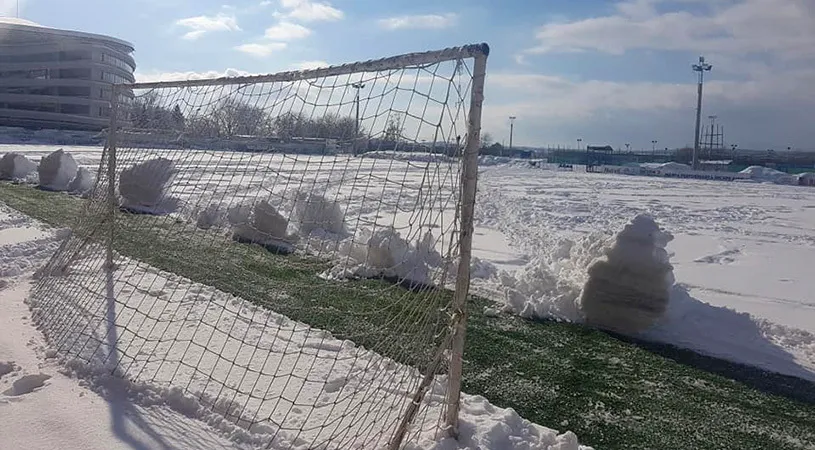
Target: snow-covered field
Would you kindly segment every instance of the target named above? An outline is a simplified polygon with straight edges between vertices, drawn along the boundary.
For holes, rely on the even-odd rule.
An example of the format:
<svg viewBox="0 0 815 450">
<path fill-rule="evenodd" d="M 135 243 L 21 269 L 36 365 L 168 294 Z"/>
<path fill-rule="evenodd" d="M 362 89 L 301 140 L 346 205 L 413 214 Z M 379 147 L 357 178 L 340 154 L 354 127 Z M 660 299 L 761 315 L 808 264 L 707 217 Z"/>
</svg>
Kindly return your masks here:
<svg viewBox="0 0 815 450">
<path fill-rule="evenodd" d="M 602 255 L 610 238 L 639 213 L 651 214 L 674 238 L 668 246 L 676 280 L 666 317 L 642 337 L 786 374 L 815 380 L 815 280 L 810 274 L 815 255 L 815 189 L 742 182 L 732 183 L 563 172 L 526 168 L 519 164 L 490 164 L 481 166 L 474 245 L 474 290 L 504 304 L 506 309 L 522 315 L 582 320 L 577 303 L 590 264 Z M 254 198 L 265 191 L 282 199 L 306 187 L 340 201 L 346 212 L 346 225 L 352 233 L 373 223 L 394 225 L 408 240 L 417 241 L 428 231 L 445 238 L 455 212 L 451 192 L 444 189 L 457 174 L 448 170 L 435 171 L 429 179 L 423 179 L 427 162 L 404 156 L 395 159 L 365 158 L 278 157 L 267 155 L 249 162 L 244 155 L 220 159 L 217 167 L 203 160 L 203 155 L 187 154 L 185 159 L 175 160 L 181 169 L 170 194 L 181 199 L 182 215 L 194 215 L 209 203 Z M 6 276 L 18 276 L 48 257 L 56 242 L 53 236 L 20 232 L 26 219 L 16 218 L 9 223 L 18 223 L 6 237 L 0 231 L 0 245 L 17 247 L 20 240 L 27 242 L 22 258 L 7 257 L 24 268 L 3 271 Z M 482 439 L 504 439 L 489 431 L 490 425 L 529 436 L 531 424 L 509 425 L 512 413 L 491 408 L 473 415 L 473 434 L 472 443 Z M 94 172 L 102 152 L 98 147 L 62 147 L 82 165 Z M 0 154 L 14 150 L 36 160 L 57 148 L 53 146 L 0 145 Z M 436 249 L 443 252 L 448 243 L 439 239 Z M 54 377 L 57 366 L 43 363 Z M 19 297 L 3 295 L 3 301 L 19 301 Z M 550 444 L 555 435 L 543 433 Z M 432 189 L 413 189 L 422 184 Z"/>
<path fill-rule="evenodd" d="M 64 308 L 67 316 L 42 315 L 39 302 L 25 304 L 36 268 L 43 267 L 65 236 L 65 230 L 52 230 L 0 204 L 0 422 L 4 429 L 0 442 L 4 448 L 272 448 L 310 449 L 321 443 L 329 443 L 339 448 L 383 448 L 379 427 L 391 426 L 421 380 L 418 372 L 250 303 L 143 264 L 129 264 L 125 258 L 116 261 L 128 271 L 110 284 L 98 269 L 100 260 L 76 260 L 71 276 L 81 278 L 88 289 L 111 290 L 112 298 L 126 298 L 128 292 L 141 291 L 137 305 L 110 314 L 70 315 L 76 308 Z M 461 417 L 461 447 L 449 439 L 438 440 L 437 424 L 445 396 L 444 379 L 435 380 L 423 403 L 408 449 L 580 449 L 573 433 L 559 433 L 527 421 L 512 410 L 495 407 L 481 397 L 463 395 Z M 51 330 L 69 321 L 74 324 L 58 343 L 47 343 L 32 324 Z M 270 419 L 256 424 L 243 423 L 240 417 L 228 419 L 236 410 L 253 410 Z M 228 375 L 225 385 L 196 369 L 208 365 L 216 372 Z M 114 317 L 121 335 L 112 338 L 105 317 Z M 111 377 L 109 368 L 119 363 L 123 377 Z M 151 382 L 125 381 L 137 375 Z M 54 292 L 55 298 L 68 299 L 68 293 Z M 116 342 L 117 352 L 111 353 L 107 343 Z M 187 394 L 176 386 L 187 383 Z M 225 363 L 228 370 L 214 370 Z M 322 421 L 324 425 L 301 428 Z M 163 286 L 163 292 L 155 292 L 155 286 Z M 170 342 L 160 339 L 174 334 Z"/>
</svg>

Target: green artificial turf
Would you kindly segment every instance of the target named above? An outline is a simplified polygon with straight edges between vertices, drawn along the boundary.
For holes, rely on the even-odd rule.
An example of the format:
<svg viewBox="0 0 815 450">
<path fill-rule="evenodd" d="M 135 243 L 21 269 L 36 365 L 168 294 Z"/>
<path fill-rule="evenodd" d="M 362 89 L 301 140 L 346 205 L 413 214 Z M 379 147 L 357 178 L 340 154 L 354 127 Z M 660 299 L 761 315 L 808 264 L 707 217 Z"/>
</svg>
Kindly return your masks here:
<svg viewBox="0 0 815 450">
<path fill-rule="evenodd" d="M 526 419 L 561 431 L 574 430 L 582 443 L 601 449 L 815 449 L 815 384 L 711 358 L 669 346 L 645 343 L 572 324 L 529 320 L 507 315 L 495 317 L 482 313 L 491 301 L 471 296 L 470 300 L 463 387 L 468 394 L 482 395 L 498 406 L 513 408 Z M 375 280 L 331 282 L 317 276 L 329 266 L 321 260 L 297 255 L 277 255 L 255 245 L 241 244 L 168 218 L 120 213 L 116 216 L 115 245 L 117 252 L 265 306 L 291 318 L 331 332 L 404 363 L 421 366 L 428 361 L 449 320 L 443 306 L 449 303 L 450 291 L 416 292 Z M 64 194 L 45 192 L 26 186 L 0 182 L 0 202 L 54 226 L 71 226 L 81 219 L 83 230 L 91 229 L 87 214 L 82 215 L 84 200 Z"/>
</svg>

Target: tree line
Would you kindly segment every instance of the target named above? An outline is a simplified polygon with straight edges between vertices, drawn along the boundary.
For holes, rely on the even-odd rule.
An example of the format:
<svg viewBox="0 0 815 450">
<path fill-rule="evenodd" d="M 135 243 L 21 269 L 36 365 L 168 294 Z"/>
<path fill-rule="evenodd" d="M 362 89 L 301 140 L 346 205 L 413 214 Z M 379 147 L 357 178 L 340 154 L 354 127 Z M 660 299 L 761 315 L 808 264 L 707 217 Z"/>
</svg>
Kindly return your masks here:
<svg viewBox="0 0 815 450">
<path fill-rule="evenodd" d="M 224 138 L 234 136 L 271 136 L 286 140 L 294 138 L 316 138 L 344 140 L 351 140 L 365 136 L 366 132 L 361 126 L 357 128 L 356 118 L 332 113 L 311 117 L 301 112 L 287 112 L 273 116 L 262 108 L 241 101 L 232 97 L 226 97 L 220 100 L 211 108 L 206 111 L 194 111 L 185 115 L 179 105 L 168 107 L 162 104 L 154 92 L 135 98 L 128 108 L 127 118 L 133 127 L 139 129 L 180 131 L 190 136 L 209 138 Z M 397 114 L 392 114 L 380 139 L 387 141 L 398 142 L 403 140 L 404 128 L 402 118 Z"/>
</svg>

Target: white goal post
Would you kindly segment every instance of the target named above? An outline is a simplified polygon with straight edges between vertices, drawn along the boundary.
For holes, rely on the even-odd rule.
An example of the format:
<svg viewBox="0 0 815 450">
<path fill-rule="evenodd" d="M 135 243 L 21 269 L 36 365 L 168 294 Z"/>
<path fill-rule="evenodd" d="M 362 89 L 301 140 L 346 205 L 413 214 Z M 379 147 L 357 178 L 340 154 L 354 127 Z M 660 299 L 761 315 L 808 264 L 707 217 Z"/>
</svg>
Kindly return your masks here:
<svg viewBox="0 0 815 450">
<path fill-rule="evenodd" d="M 61 357 L 90 372 L 103 370 L 172 398 L 180 396 L 202 417 L 219 416 L 218 425 L 239 438 L 273 448 L 402 448 L 406 443 L 444 434 L 457 438 L 467 313 L 482 108 L 488 45 L 476 44 L 322 68 L 265 75 L 113 85 L 109 128 L 96 182 L 70 236 L 42 272 L 31 298 L 38 324 Z"/>
</svg>

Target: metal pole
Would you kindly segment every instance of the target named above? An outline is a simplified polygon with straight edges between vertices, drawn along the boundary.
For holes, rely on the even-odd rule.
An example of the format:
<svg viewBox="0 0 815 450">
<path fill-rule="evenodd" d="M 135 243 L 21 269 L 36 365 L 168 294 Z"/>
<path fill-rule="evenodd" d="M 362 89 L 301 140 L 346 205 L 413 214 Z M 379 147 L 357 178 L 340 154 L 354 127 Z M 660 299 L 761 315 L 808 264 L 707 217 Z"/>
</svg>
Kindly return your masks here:
<svg viewBox="0 0 815 450">
<path fill-rule="evenodd" d="M 366 86 L 362 83 L 356 82 L 358 83 L 352 83 L 352 87 L 356 90 L 355 103 L 355 131 L 353 151 L 354 156 L 358 155 L 357 148 L 359 143 L 360 133 L 360 90 Z"/>
<path fill-rule="evenodd" d="M 701 117 L 702 99 L 704 72 L 712 70 L 712 65 L 706 63 L 704 57 L 700 56 L 699 59 L 699 63 L 692 66 L 693 70 L 699 73 L 698 79 L 697 102 L 696 115 L 695 134 L 692 166 L 694 170 L 698 170 L 698 155 L 700 148 L 700 135 Z"/>
<path fill-rule="evenodd" d="M 453 314 L 451 326 L 452 330 L 451 358 L 448 375 L 449 379 L 445 422 L 448 436 L 457 438 L 459 433 L 459 415 L 461 392 L 461 384 L 467 315 L 466 304 L 470 281 L 470 267 L 472 246 L 474 211 L 477 186 L 479 144 L 480 140 L 482 106 L 484 97 L 484 84 L 489 47 L 484 44 L 482 54 L 474 56 L 473 79 L 468 125 L 468 137 L 463 159 L 461 202 L 461 228 L 459 240 L 460 253 L 454 297 L 451 310 Z"/>
<path fill-rule="evenodd" d="M 118 124 L 118 90 L 117 85 L 113 85 L 111 91 L 111 103 L 108 145 L 108 168 L 107 172 L 108 182 L 108 190 L 107 194 L 108 198 L 109 218 L 108 216 L 109 239 L 106 250 L 106 266 L 109 271 L 114 270 L 113 255 L 113 245 L 114 241 L 116 212 L 118 204 L 116 197 L 116 155 Z"/>
<path fill-rule="evenodd" d="M 512 150 L 513 146 L 513 139 L 514 125 L 514 121 L 516 118 L 516 116 L 511 116 L 509 117 L 510 121 L 510 128 L 509 145 L 509 149 Z"/>
</svg>

